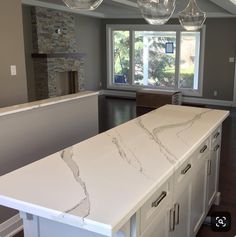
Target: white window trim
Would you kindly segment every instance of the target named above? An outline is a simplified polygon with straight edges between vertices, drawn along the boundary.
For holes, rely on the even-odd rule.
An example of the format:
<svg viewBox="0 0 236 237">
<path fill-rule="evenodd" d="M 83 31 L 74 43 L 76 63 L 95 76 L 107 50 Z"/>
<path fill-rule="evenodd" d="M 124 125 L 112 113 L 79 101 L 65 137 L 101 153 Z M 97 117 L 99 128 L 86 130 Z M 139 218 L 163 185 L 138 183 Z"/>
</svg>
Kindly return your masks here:
<svg viewBox="0 0 236 237">
<path fill-rule="evenodd" d="M 155 88 L 152 86 L 141 86 L 133 85 L 113 84 L 113 58 L 112 31 L 122 30 L 121 31 L 127 30 L 144 31 L 175 31 L 178 35 L 182 31 L 186 31 L 179 25 L 164 25 L 160 26 L 148 25 L 112 25 L 106 25 L 106 34 L 107 56 L 107 88 L 112 89 L 128 91 L 136 91 L 142 88 L 150 88 L 158 90 L 169 90 L 174 88 Z M 204 63 L 205 41 L 205 35 L 206 27 L 205 24 L 201 30 L 200 54 L 199 69 L 199 73 L 198 90 L 184 89 L 179 88 L 178 90 L 182 92 L 183 95 L 190 96 L 194 96 L 198 97 L 202 96 L 203 88 L 203 81 Z M 179 45 L 177 50 L 176 55 L 178 61 Z M 179 73 L 179 69 L 176 68 L 177 73 Z M 179 40 L 178 36 L 176 40 Z M 176 46 L 177 44 L 179 42 L 176 42 Z"/>
</svg>

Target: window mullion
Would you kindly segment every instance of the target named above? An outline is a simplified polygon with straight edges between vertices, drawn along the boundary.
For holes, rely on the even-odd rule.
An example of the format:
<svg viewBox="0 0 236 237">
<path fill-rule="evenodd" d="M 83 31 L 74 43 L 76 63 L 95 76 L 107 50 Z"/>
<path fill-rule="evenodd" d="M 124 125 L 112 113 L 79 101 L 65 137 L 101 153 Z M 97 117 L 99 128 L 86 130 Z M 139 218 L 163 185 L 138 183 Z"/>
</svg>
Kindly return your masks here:
<svg viewBox="0 0 236 237">
<path fill-rule="evenodd" d="M 180 70 L 180 55 L 181 51 L 180 49 L 181 45 L 180 32 L 178 29 L 176 32 L 176 54 L 175 69 L 175 89 L 178 90 L 179 88 Z"/>
<path fill-rule="evenodd" d="M 132 85 L 134 85 L 134 75 L 135 71 L 134 73 L 135 66 L 134 64 L 136 63 L 134 61 L 135 55 L 134 56 L 135 52 L 134 48 L 135 46 L 134 32 L 133 30 L 130 30 L 130 43 L 129 41 L 130 45 L 129 43 L 130 51 L 130 60 L 129 64 L 130 68 L 129 72 L 129 76 L 131 84 Z"/>
<path fill-rule="evenodd" d="M 109 44 L 108 48 L 109 58 L 108 62 L 109 68 L 108 66 L 109 74 L 108 72 L 109 78 L 109 84 L 113 84 L 114 80 L 114 39 L 113 30 L 110 29 L 109 32 L 108 36 L 109 38 L 108 40 Z"/>
<path fill-rule="evenodd" d="M 200 79 L 199 78 L 200 66 L 199 68 L 200 62 L 200 43 L 201 45 L 200 40 L 200 34 L 196 34 L 196 36 L 195 41 L 196 39 L 195 46 L 195 59 L 196 57 L 194 64 L 195 64 L 194 67 L 194 75 L 193 88 L 194 90 L 198 90 L 199 84 Z"/>
</svg>

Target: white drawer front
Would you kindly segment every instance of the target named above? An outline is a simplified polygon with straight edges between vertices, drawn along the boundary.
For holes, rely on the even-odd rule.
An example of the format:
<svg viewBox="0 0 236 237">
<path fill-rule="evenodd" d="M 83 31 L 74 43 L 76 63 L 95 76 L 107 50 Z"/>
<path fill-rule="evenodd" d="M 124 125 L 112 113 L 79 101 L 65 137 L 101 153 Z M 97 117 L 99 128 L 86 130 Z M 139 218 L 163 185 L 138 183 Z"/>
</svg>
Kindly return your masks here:
<svg viewBox="0 0 236 237">
<path fill-rule="evenodd" d="M 194 164 L 192 160 L 193 159 L 192 156 L 184 162 L 175 172 L 174 179 L 174 190 L 176 190 L 180 184 L 181 184 L 186 180 L 188 182 L 191 175 L 192 171 L 194 167 L 193 166 Z"/>
<path fill-rule="evenodd" d="M 160 213 L 163 208 L 167 208 L 170 202 L 172 197 L 171 194 L 171 188 L 172 184 L 172 180 L 164 183 L 152 196 L 141 208 L 141 232 L 143 232 L 146 227 L 150 224 L 158 213 Z"/>
</svg>

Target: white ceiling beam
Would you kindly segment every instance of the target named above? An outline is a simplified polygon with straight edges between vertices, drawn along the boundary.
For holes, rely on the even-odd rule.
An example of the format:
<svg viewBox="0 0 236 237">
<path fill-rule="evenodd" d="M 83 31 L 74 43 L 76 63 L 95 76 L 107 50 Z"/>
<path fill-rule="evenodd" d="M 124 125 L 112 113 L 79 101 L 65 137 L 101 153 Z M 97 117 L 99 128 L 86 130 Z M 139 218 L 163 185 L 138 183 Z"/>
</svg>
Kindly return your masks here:
<svg viewBox="0 0 236 237">
<path fill-rule="evenodd" d="M 236 5 L 234 4 L 229 0 L 209 0 L 212 2 L 224 9 L 232 14 L 236 14 Z"/>
<path fill-rule="evenodd" d="M 207 18 L 236 18 L 236 15 L 228 13 L 211 12 L 210 12 L 207 12 L 206 15 Z M 178 14 L 176 13 L 174 13 L 171 18 L 178 18 Z"/>
<path fill-rule="evenodd" d="M 22 4 L 34 6 L 38 6 L 47 8 L 52 9 L 63 11 L 69 12 L 73 13 L 87 16 L 100 18 L 104 18 L 106 17 L 105 14 L 99 12 L 91 11 L 73 10 L 65 6 L 56 4 L 43 2 L 36 0 L 21 0 Z"/>
<path fill-rule="evenodd" d="M 111 0 L 114 2 L 122 4 L 128 6 L 136 8 L 138 8 L 138 4 L 134 2 L 127 0 Z"/>
<path fill-rule="evenodd" d="M 72 10 L 65 6 L 52 3 L 48 2 L 44 2 L 37 0 L 21 0 L 22 4 L 34 6 L 46 7 L 47 8 L 58 10 L 65 11 L 92 17 L 101 18 L 114 18 L 114 16 L 120 19 L 121 18 L 142 18 L 141 14 L 137 15 L 137 13 L 128 15 L 122 12 L 121 11 L 118 15 L 110 14 L 109 12 L 105 13 L 93 11 L 84 11 Z M 236 14 L 224 13 L 213 12 L 211 13 L 208 12 L 207 15 L 208 18 L 215 18 L 232 17 L 236 17 Z M 129 0 L 110 0 L 117 3 L 135 8 L 138 8 L 138 4 Z M 209 0 L 215 3 L 219 1 L 220 3 L 224 2 L 228 2 L 229 5 L 230 0 Z M 173 18 L 177 18 L 178 16 L 175 12 L 172 17 Z M 233 4 L 234 3 L 231 3 L 231 9 Z M 233 7 L 236 8 L 235 4 Z M 119 9 L 117 5 L 117 10 Z"/>
</svg>

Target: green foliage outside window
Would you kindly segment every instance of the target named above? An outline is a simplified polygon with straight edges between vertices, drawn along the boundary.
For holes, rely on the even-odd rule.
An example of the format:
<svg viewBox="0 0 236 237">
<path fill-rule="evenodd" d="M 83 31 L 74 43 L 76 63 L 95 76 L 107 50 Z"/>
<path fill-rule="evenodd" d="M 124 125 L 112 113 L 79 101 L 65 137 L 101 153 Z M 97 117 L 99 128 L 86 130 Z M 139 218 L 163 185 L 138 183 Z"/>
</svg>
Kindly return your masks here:
<svg viewBox="0 0 236 237">
<path fill-rule="evenodd" d="M 115 31 L 113 36 L 114 38 L 114 71 L 115 75 L 123 75 L 128 78 L 129 70 L 129 59 L 130 55 L 129 45 L 130 35 L 129 31 Z"/>
<path fill-rule="evenodd" d="M 174 42 L 175 45 L 176 38 L 169 36 L 162 37 L 158 36 L 146 36 L 142 34 L 135 34 L 134 55 L 134 80 L 132 84 L 132 78 L 129 78 L 130 62 L 130 31 L 114 31 L 113 35 L 114 60 L 114 71 L 115 77 L 119 75 L 124 76 L 129 84 L 143 85 L 143 81 L 144 75 L 143 76 L 144 66 L 145 62 L 143 62 L 144 47 L 144 37 L 148 37 L 148 82 L 147 86 L 170 87 L 175 87 L 175 54 L 169 54 L 165 53 L 165 44 L 168 42 Z M 189 68 L 186 70 L 181 72 L 179 83 L 182 88 L 193 88 L 194 74 L 194 68 Z"/>
</svg>

